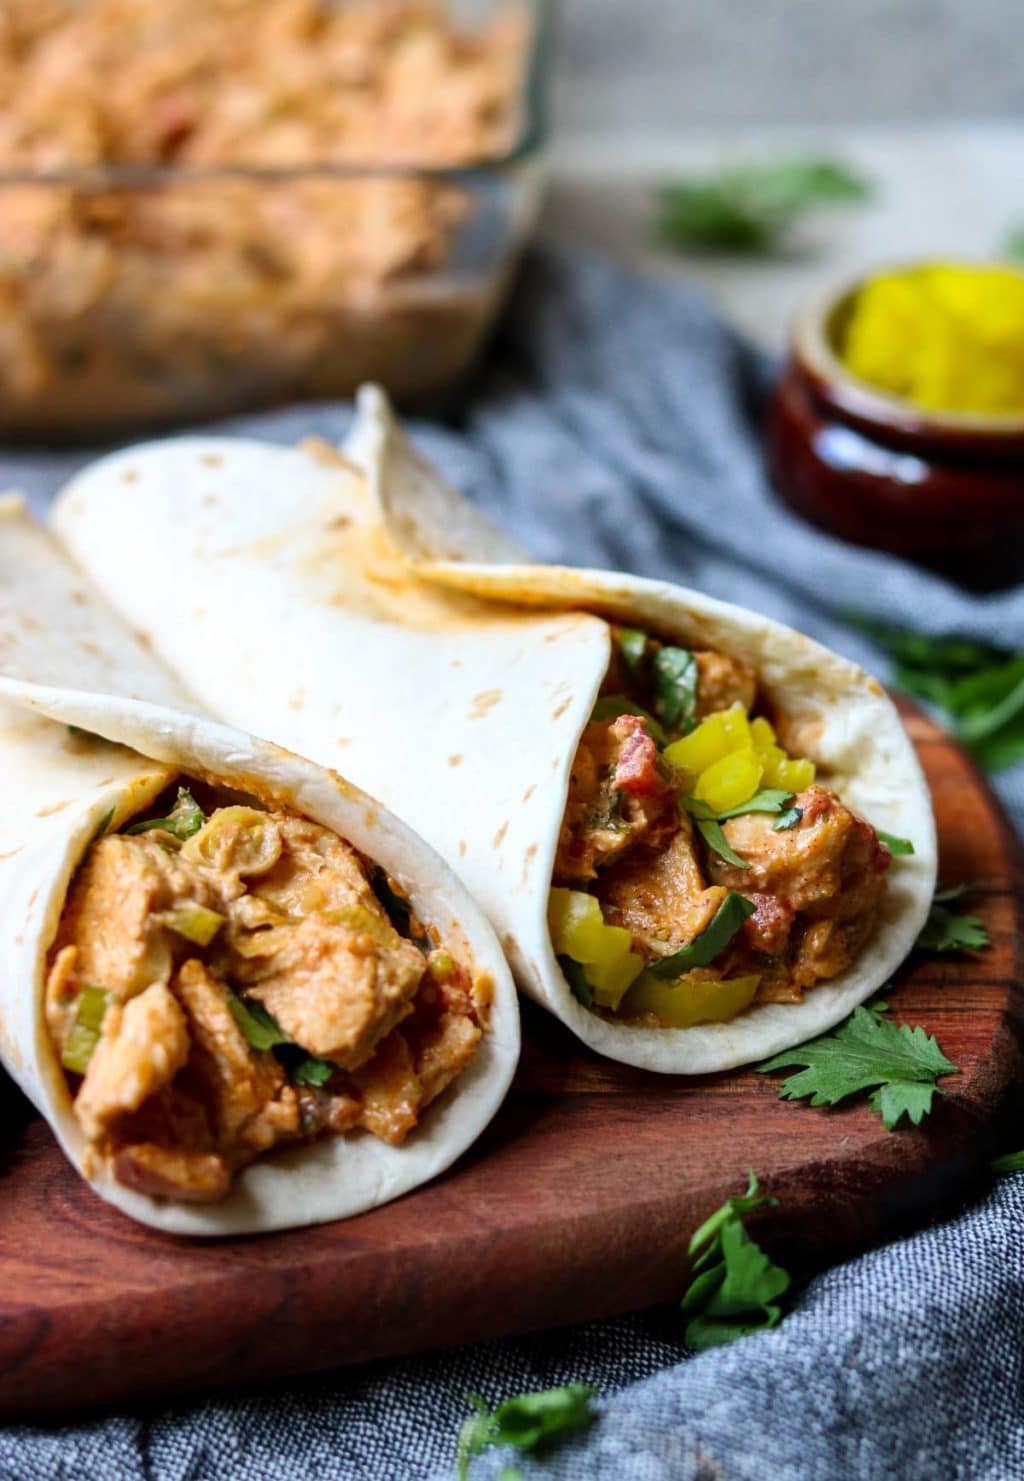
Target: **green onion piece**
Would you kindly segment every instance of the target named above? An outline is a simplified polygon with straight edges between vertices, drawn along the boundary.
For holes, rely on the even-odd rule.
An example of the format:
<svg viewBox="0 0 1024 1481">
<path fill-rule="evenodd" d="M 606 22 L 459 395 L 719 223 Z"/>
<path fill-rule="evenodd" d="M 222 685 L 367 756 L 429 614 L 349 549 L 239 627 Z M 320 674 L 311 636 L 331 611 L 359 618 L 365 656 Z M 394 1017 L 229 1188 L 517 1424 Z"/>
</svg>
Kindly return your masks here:
<svg viewBox="0 0 1024 1481">
<path fill-rule="evenodd" d="M 338 1068 L 334 1062 L 317 1058 L 313 1056 L 307 1056 L 290 1070 L 291 1083 L 298 1086 L 321 1087 L 327 1083 Z"/>
<path fill-rule="evenodd" d="M 244 1002 L 231 989 L 226 989 L 229 1007 L 237 1025 L 252 1048 L 259 1050 L 268 1050 L 277 1046 L 291 1044 L 292 1040 L 263 1006 L 255 1001 Z"/>
<path fill-rule="evenodd" d="M 744 870 L 749 868 L 749 863 L 733 850 L 729 844 L 720 823 L 716 820 L 697 819 L 696 827 L 710 848 L 730 865 Z"/>
<path fill-rule="evenodd" d="M 695 657 L 686 649 L 663 645 L 654 655 L 651 667 L 655 706 L 664 723 L 671 730 L 683 735 L 693 729 L 696 722 L 699 672 Z"/>
<path fill-rule="evenodd" d="M 691 942 L 670 956 L 650 962 L 647 970 L 657 977 L 675 979 L 692 968 L 707 966 L 725 949 L 747 918 L 754 914 L 756 908 L 753 902 L 737 892 L 730 891 L 707 927 Z"/>
<path fill-rule="evenodd" d="M 170 814 L 162 818 L 147 820 L 135 824 L 126 830 L 127 834 L 136 835 L 155 830 L 160 830 L 170 834 L 181 842 L 186 841 L 200 831 L 206 821 L 205 815 L 187 788 L 179 787 L 176 802 Z"/>
<path fill-rule="evenodd" d="M 575 998 L 585 1007 L 591 1007 L 593 1003 L 593 994 L 586 979 L 583 965 L 566 954 L 559 954 L 557 958 L 559 964 Z"/>
<path fill-rule="evenodd" d="M 209 945 L 217 934 L 225 919 L 223 915 L 215 911 L 196 904 L 185 904 L 170 911 L 164 918 L 165 923 L 170 929 L 191 942 L 204 947 Z"/>
<path fill-rule="evenodd" d="M 660 722 L 648 711 L 624 695 L 605 695 L 598 699 L 591 714 L 591 722 L 617 719 L 622 714 L 634 714 L 646 721 L 650 734 L 660 748 L 666 745 L 668 737 Z"/>
<path fill-rule="evenodd" d="M 886 845 L 894 856 L 914 855 L 915 851 L 913 843 L 909 840 L 888 833 L 882 830 L 876 830 L 878 838 Z"/>
<path fill-rule="evenodd" d="M 786 831 L 799 824 L 803 816 L 803 809 L 798 806 L 793 806 L 779 813 L 772 826 L 774 831 Z"/>
<path fill-rule="evenodd" d="M 622 662 L 630 673 L 634 673 L 641 663 L 645 655 L 649 639 L 647 634 L 641 630 L 635 629 L 621 629 L 619 635 L 619 651 Z"/>
<path fill-rule="evenodd" d="M 108 999 L 107 992 L 99 988 L 86 986 L 82 989 L 78 998 L 75 1021 L 61 1054 L 61 1062 L 64 1068 L 75 1073 L 85 1074 L 99 1039 Z"/>
</svg>

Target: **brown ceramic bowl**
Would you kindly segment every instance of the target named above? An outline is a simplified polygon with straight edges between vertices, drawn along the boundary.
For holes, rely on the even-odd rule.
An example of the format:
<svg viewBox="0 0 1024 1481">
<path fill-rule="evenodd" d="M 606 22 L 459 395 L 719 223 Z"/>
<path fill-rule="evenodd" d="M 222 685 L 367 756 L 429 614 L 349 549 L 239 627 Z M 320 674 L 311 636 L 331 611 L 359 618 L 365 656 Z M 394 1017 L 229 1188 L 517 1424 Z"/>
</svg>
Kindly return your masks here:
<svg viewBox="0 0 1024 1481">
<path fill-rule="evenodd" d="M 809 520 L 849 541 L 898 553 L 934 568 L 968 586 L 992 588 L 1024 577 L 1024 415 L 1003 416 L 931 412 L 877 390 L 852 375 L 839 358 L 838 349 L 857 294 L 872 273 L 841 284 L 808 305 L 797 320 L 791 340 L 789 358 L 772 400 L 767 431 L 767 451 L 772 481 L 783 500 Z"/>
</svg>

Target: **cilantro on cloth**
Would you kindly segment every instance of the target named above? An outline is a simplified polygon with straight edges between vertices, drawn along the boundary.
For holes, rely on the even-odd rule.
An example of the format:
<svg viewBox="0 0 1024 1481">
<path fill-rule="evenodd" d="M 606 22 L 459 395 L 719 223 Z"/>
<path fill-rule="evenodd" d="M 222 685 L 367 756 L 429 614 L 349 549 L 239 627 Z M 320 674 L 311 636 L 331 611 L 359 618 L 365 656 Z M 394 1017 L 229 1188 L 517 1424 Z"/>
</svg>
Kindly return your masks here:
<svg viewBox="0 0 1024 1481">
<path fill-rule="evenodd" d="M 948 907 L 950 903 L 964 896 L 969 891 L 969 886 L 958 886 L 936 890 L 927 919 L 917 939 L 916 948 L 940 952 L 982 950 L 992 943 L 986 927 L 977 916 L 955 912 Z"/>
<path fill-rule="evenodd" d="M 938 1077 L 958 1072 L 958 1068 L 944 1057 L 935 1039 L 922 1028 L 896 1024 L 883 1016 L 885 1005 L 879 1003 L 872 1008 L 859 1007 L 834 1030 L 809 1042 L 784 1051 L 755 1067 L 761 1074 L 797 1065 L 804 1067 L 781 1084 L 780 1098 L 796 1100 L 809 1097 L 812 1106 L 834 1105 L 861 1091 L 872 1089 L 869 1104 L 891 1131 L 905 1114 L 915 1126 L 932 1110 L 934 1095 L 943 1093 L 935 1083 Z"/>
<path fill-rule="evenodd" d="M 955 637 L 933 637 L 855 617 L 856 623 L 882 647 L 893 663 L 893 682 L 897 687 L 937 708 L 959 741 L 985 769 L 998 770 L 1024 759 L 1024 654 L 1012 654 L 989 645 Z"/>
<path fill-rule="evenodd" d="M 564 1387 L 518 1395 L 502 1402 L 492 1413 L 483 1399 L 476 1393 L 467 1394 L 467 1401 L 474 1411 L 464 1422 L 459 1433 L 456 1451 L 456 1474 L 460 1481 L 468 1481 L 470 1459 L 492 1446 L 511 1445 L 527 1452 L 559 1435 L 583 1428 L 596 1417 L 589 1403 L 597 1391 L 589 1385 L 575 1382 Z"/>
<path fill-rule="evenodd" d="M 760 1193 L 758 1181 L 751 1168 L 746 1194 L 732 1197 L 697 1230 L 689 1243 L 689 1254 L 697 1257 L 693 1264 L 694 1278 L 681 1300 L 681 1311 L 688 1317 L 684 1338 L 690 1346 L 703 1350 L 776 1325 L 782 1315 L 778 1300 L 790 1287 L 790 1275 L 782 1268 L 773 1264 L 745 1230 L 743 1216 L 761 1206 L 776 1204 L 776 1200 Z"/>
<path fill-rule="evenodd" d="M 798 219 L 814 210 L 861 202 L 872 194 L 867 180 L 839 161 L 806 158 L 729 168 L 718 173 L 665 184 L 659 192 L 656 232 L 663 244 L 677 249 L 716 250 L 750 254 L 772 252 L 781 246 Z"/>
</svg>

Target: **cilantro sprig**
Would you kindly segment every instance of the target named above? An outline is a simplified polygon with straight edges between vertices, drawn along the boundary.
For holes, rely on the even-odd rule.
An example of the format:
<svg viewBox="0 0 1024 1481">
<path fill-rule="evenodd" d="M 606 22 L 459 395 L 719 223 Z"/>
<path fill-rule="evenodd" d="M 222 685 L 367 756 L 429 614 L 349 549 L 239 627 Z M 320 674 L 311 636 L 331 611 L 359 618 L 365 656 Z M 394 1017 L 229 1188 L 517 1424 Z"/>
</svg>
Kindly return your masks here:
<svg viewBox="0 0 1024 1481">
<path fill-rule="evenodd" d="M 557 1436 L 584 1428 L 597 1417 L 590 1404 L 597 1392 L 591 1385 L 575 1383 L 543 1391 L 520 1394 L 504 1401 L 492 1412 L 479 1394 L 467 1394 L 467 1402 L 474 1411 L 461 1425 L 456 1448 L 455 1464 L 458 1481 L 468 1481 L 470 1459 L 492 1446 L 511 1445 L 523 1451 L 531 1451 L 550 1442 Z"/>
<path fill-rule="evenodd" d="M 663 645 L 655 653 L 651 662 L 651 678 L 655 710 L 668 730 L 685 735 L 695 727 L 697 711 L 699 672 L 696 659 L 690 651 L 679 647 Z"/>
<path fill-rule="evenodd" d="M 866 179 L 841 162 L 816 157 L 729 168 L 715 174 L 684 179 L 664 186 L 659 193 L 656 233 L 664 245 L 681 250 L 722 251 L 750 254 L 772 252 L 783 246 L 796 223 L 813 210 L 863 202 L 872 190 Z"/>
<path fill-rule="evenodd" d="M 809 1098 L 812 1106 L 833 1106 L 854 1095 L 870 1089 L 869 1107 L 880 1116 L 887 1130 L 893 1130 L 904 1115 L 916 1126 L 933 1108 L 934 1096 L 942 1093 L 936 1079 L 959 1071 L 943 1054 L 937 1042 L 919 1026 L 898 1025 L 884 1016 L 886 1005 L 879 1003 L 871 1007 L 859 1007 L 833 1031 L 781 1053 L 755 1066 L 761 1074 L 801 1065 L 799 1073 L 789 1076 L 780 1087 L 780 1098 L 794 1100 Z"/>
<path fill-rule="evenodd" d="M 1024 759 L 1024 655 L 955 636 L 933 637 L 853 615 L 859 626 L 878 643 L 891 660 L 893 681 L 897 687 L 935 707 L 961 743 L 985 769 L 998 770 Z"/>
<path fill-rule="evenodd" d="M 977 916 L 950 910 L 949 905 L 969 892 L 970 886 L 960 885 L 936 890 L 928 917 L 917 938 L 916 948 L 939 952 L 968 951 L 982 950 L 991 944 L 991 939 L 985 926 Z"/>
<path fill-rule="evenodd" d="M 742 1217 L 759 1207 L 776 1204 L 777 1200 L 761 1193 L 754 1169 L 749 1170 L 747 1193 L 729 1199 L 693 1234 L 689 1246 L 694 1277 L 681 1302 L 681 1310 L 688 1318 L 684 1336 L 689 1345 L 701 1351 L 777 1325 L 783 1311 L 777 1300 L 789 1289 L 791 1277 L 784 1269 L 774 1264 L 746 1232 Z"/>
</svg>

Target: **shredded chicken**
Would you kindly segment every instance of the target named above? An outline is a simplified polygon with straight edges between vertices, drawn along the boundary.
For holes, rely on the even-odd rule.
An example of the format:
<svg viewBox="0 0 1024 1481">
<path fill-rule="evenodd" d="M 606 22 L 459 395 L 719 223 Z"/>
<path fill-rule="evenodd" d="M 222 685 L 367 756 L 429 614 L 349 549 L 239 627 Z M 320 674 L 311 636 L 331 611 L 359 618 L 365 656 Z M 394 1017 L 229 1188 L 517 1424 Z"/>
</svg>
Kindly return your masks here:
<svg viewBox="0 0 1024 1481">
<path fill-rule="evenodd" d="M 688 816 L 681 815 L 678 830 L 665 848 L 639 848 L 602 876 L 599 893 L 606 922 L 625 927 L 633 933 L 636 945 L 650 955 L 665 955 L 694 939 L 707 927 L 728 892 L 719 885 L 705 886 Z"/>
<path fill-rule="evenodd" d="M 120 1117 L 136 1109 L 155 1092 L 169 1083 L 188 1060 L 189 1040 L 185 1017 L 176 999 L 164 984 L 156 982 L 123 1005 L 113 1002 L 106 1010 L 101 1037 L 90 1061 L 74 1109 L 86 1135 L 95 1141 Z"/>
</svg>

